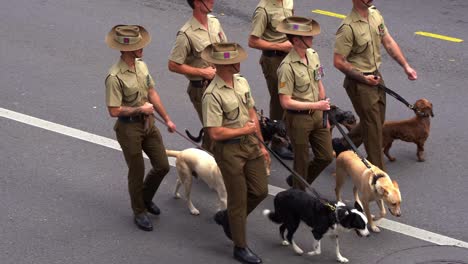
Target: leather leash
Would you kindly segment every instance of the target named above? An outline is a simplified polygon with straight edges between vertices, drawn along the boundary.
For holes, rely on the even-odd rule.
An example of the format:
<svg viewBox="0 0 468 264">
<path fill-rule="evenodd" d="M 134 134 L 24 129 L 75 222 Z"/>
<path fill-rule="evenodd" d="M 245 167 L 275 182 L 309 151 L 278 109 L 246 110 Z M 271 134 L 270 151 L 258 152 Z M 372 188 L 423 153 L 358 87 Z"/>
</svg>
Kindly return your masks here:
<svg viewBox="0 0 468 264">
<path fill-rule="evenodd" d="M 305 186 L 307 190 L 308 190 L 323 204 L 330 208 L 334 211 L 336 209 L 334 205 L 331 204 L 318 193 L 314 188 L 309 185 L 307 181 L 300 176 L 297 172 L 292 169 L 286 164 L 284 162 L 271 148 L 267 146 L 267 145 L 264 141 L 260 140 L 256 134 L 253 134 L 258 141 L 280 162 L 282 166 L 286 168 L 291 174 Z"/>
<path fill-rule="evenodd" d="M 361 154 L 358 150 L 354 143 L 352 141 L 341 126 L 336 120 L 333 115 L 329 115 L 332 116 L 331 121 L 338 129 L 347 142 L 351 147 L 352 149 L 361 160 L 367 168 L 372 170 L 372 168 L 369 163 Z M 327 110 L 326 112 L 328 112 Z"/>
<path fill-rule="evenodd" d="M 210 152 L 204 149 L 195 142 L 186 136 L 181 133 L 177 130 L 175 130 L 175 134 L 176 133 L 191 143 L 199 149 L 203 150 L 209 154 L 212 155 Z M 165 122 L 161 119 L 158 117 L 153 113 L 153 117 L 158 121 L 165 126 L 169 128 Z"/>
</svg>

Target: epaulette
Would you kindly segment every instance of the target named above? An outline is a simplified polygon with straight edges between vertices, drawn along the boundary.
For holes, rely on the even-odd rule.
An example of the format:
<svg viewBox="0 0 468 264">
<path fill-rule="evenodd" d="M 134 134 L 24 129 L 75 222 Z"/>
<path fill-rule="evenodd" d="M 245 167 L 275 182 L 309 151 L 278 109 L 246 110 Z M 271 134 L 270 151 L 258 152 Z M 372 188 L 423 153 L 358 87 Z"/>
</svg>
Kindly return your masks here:
<svg viewBox="0 0 468 264">
<path fill-rule="evenodd" d="M 117 76 L 117 75 L 120 71 L 120 67 L 119 69 L 118 64 L 114 64 L 109 70 L 108 75 L 113 76 Z"/>
<path fill-rule="evenodd" d="M 191 26 L 189 22 L 186 22 L 178 32 L 179 35 L 180 32 L 184 32 L 188 30 L 186 29 L 189 29 Z"/>
</svg>

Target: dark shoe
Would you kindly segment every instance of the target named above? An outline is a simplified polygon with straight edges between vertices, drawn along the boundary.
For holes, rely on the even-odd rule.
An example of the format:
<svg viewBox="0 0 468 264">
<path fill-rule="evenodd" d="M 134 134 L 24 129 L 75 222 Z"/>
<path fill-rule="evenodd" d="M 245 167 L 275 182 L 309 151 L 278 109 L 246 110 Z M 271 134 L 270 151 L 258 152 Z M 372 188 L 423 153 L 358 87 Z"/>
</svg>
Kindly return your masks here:
<svg viewBox="0 0 468 264">
<path fill-rule="evenodd" d="M 231 241 L 232 239 L 231 231 L 230 229 L 228 217 L 226 209 L 222 211 L 219 211 L 215 214 L 214 219 L 217 224 L 222 226 L 225 234 Z"/>
<path fill-rule="evenodd" d="M 337 158 L 339 154 L 347 150 L 350 150 L 351 148 L 350 146 L 346 146 L 343 142 L 343 139 L 341 138 L 333 138 L 332 141 L 332 146 Z"/>
<path fill-rule="evenodd" d="M 152 201 L 148 203 L 145 202 L 145 206 L 148 212 L 154 215 L 160 215 L 160 210 L 156 204 L 155 205 Z"/>
<path fill-rule="evenodd" d="M 251 251 L 248 247 L 244 248 L 239 247 L 235 246 L 234 248 L 233 255 L 235 259 L 243 263 L 253 264 L 257 264 L 262 263 L 262 261 L 256 254 Z"/>
<path fill-rule="evenodd" d="M 151 231 L 153 230 L 153 226 L 151 221 L 146 212 L 134 216 L 134 221 L 138 228 L 139 228 L 145 231 Z"/>
</svg>

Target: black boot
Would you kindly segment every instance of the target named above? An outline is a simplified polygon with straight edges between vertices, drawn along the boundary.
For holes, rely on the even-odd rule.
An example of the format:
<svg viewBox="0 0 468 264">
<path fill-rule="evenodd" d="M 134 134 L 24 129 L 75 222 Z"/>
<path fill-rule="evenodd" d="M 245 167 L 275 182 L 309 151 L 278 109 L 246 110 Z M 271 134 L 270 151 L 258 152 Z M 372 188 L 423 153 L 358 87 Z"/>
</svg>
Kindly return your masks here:
<svg viewBox="0 0 468 264">
<path fill-rule="evenodd" d="M 235 259 L 243 263 L 252 264 L 257 264 L 262 263 L 262 261 L 256 254 L 251 251 L 248 247 L 244 248 L 239 247 L 235 246 L 234 248 L 233 255 Z"/>
<path fill-rule="evenodd" d="M 151 221 L 146 212 L 145 212 L 134 216 L 134 221 L 138 228 L 139 228 L 145 231 L 151 231 L 153 230 L 153 226 Z"/>
<path fill-rule="evenodd" d="M 231 241 L 232 239 L 231 231 L 230 229 L 228 217 L 227 210 L 222 210 L 224 211 L 219 211 L 215 214 L 214 219 L 217 224 L 222 226 L 223 228 L 223 230 L 227 238 L 228 237 Z"/>
<path fill-rule="evenodd" d="M 148 212 L 154 215 L 160 215 L 160 210 L 156 204 L 155 204 L 151 201 L 149 202 L 145 202 L 145 206 Z"/>
</svg>

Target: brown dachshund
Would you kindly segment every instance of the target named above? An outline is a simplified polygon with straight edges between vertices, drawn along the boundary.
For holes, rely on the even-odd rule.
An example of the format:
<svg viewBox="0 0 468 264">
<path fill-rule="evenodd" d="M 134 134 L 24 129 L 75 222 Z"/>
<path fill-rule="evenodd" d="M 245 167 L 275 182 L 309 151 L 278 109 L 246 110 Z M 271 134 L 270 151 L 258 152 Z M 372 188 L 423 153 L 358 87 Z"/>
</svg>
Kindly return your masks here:
<svg viewBox="0 0 468 264">
<path fill-rule="evenodd" d="M 390 161 L 394 161 L 396 159 L 389 154 L 389 149 L 391 148 L 393 141 L 397 139 L 408 142 L 414 142 L 417 146 L 417 158 L 420 162 L 424 161 L 424 145 L 429 135 L 430 129 L 430 117 L 434 117 L 432 104 L 428 99 L 423 98 L 416 101 L 414 105 L 414 111 L 416 116 L 410 119 L 398 121 L 386 121 L 383 126 L 383 143 L 384 153 Z"/>
</svg>

